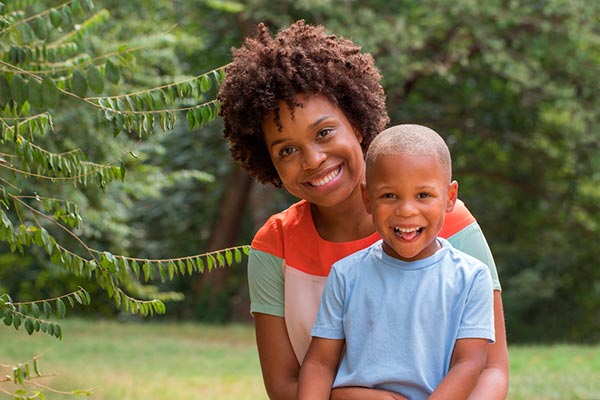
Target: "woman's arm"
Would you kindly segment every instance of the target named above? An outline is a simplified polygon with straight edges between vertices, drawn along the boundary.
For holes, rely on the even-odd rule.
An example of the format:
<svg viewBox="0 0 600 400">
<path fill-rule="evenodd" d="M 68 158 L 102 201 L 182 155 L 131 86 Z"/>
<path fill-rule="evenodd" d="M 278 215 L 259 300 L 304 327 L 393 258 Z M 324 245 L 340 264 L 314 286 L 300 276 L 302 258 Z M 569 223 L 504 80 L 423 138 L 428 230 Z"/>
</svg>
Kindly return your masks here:
<svg viewBox="0 0 600 400">
<path fill-rule="evenodd" d="M 339 363 L 345 340 L 341 339 L 329 339 L 317 337 L 313 337 L 300 371 L 298 383 L 297 400 L 329 400 L 338 365 Z"/>
<path fill-rule="evenodd" d="M 489 344 L 488 339 L 474 338 L 465 338 L 456 341 L 453 352 L 449 371 L 428 399 L 431 400 L 462 400 L 467 399 L 477 383 L 486 361 L 486 355 Z"/>
<path fill-rule="evenodd" d="M 479 379 L 476 387 L 469 397 L 469 400 L 503 400 L 507 397 L 509 381 L 509 363 L 505 325 L 501 294 L 499 290 L 494 290 L 494 315 L 495 337 L 495 343 L 488 345 L 488 351 L 486 363 Z"/>
<path fill-rule="evenodd" d="M 296 396 L 298 377 L 300 366 L 297 360 L 289 339 L 284 318 L 276 316 L 260 313 L 254 313 L 255 330 L 257 346 L 264 384 L 270 400 L 294 400 Z"/>
</svg>

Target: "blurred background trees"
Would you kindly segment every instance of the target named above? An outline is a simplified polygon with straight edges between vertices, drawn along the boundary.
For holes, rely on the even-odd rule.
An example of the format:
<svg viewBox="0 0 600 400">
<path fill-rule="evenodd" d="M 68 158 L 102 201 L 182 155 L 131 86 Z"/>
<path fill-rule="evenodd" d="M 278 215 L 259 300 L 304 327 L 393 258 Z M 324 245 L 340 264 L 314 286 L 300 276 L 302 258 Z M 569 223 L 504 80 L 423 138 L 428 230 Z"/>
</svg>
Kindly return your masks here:
<svg viewBox="0 0 600 400">
<path fill-rule="evenodd" d="M 230 47 L 239 47 L 245 35 L 252 34 L 257 23 L 263 20 L 274 31 L 300 18 L 323 25 L 331 32 L 352 39 L 373 55 L 382 73 L 392 123 L 420 123 L 433 127 L 447 139 L 453 153 L 455 176 L 460 185 L 460 196 L 479 220 L 494 254 L 502 282 L 509 342 L 570 341 L 597 341 L 600 323 L 600 271 L 597 259 L 600 231 L 600 133 L 599 128 L 600 4 L 575 0 L 473 2 L 469 0 L 386 1 L 332 0 L 273 1 L 259 0 L 240 2 L 214 0 L 158 1 L 95 1 L 96 7 L 110 13 L 86 43 L 92 53 L 105 54 L 124 46 L 132 50 L 120 59 L 120 81 L 105 87 L 105 95 L 131 93 L 187 79 L 219 68 L 231 61 Z M 230 160 L 219 119 L 201 127 L 180 123 L 171 130 L 142 137 L 125 133 L 113 138 L 113 125 L 75 99 L 61 100 L 54 115 L 54 133 L 41 139 L 58 149 L 80 148 L 98 164 L 122 158 L 128 170 L 123 183 L 111 183 L 106 189 L 92 188 L 62 189 L 78 203 L 84 223 L 78 234 L 94 248 L 138 258 L 159 259 L 182 257 L 250 242 L 253 233 L 269 215 L 294 201 L 283 192 L 251 182 Z M 168 304 L 167 318 L 197 319 L 222 322 L 248 318 L 245 267 L 237 266 L 156 283 L 162 290 L 184 292 L 185 300 Z M 92 282 L 71 276 L 53 265 L 43 251 L 23 256 L 11 252 L 7 243 L 0 243 L 0 294 L 7 292 L 17 299 L 51 296 L 84 286 L 94 301 L 85 311 L 110 316 L 118 310 Z M 33 194 L 46 188 L 46 183 L 26 178 L 21 186 Z M 10 64 L 10 47 L 1 47 L 0 60 Z M 44 7 L 37 2 L 21 1 L 24 7 Z M 3 65 L 0 74 L 15 74 Z M 59 6 L 58 2 L 47 1 L 46 6 Z"/>
</svg>

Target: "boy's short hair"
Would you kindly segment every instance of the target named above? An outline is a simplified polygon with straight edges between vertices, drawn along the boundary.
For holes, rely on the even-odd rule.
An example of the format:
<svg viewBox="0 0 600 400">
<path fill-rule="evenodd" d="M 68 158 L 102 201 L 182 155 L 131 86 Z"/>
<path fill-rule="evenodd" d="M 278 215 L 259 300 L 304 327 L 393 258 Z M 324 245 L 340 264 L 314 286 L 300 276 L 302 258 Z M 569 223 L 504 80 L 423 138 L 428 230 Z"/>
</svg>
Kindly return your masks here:
<svg viewBox="0 0 600 400">
<path fill-rule="evenodd" d="M 324 27 L 307 25 L 301 20 L 280 31 L 273 39 L 265 24 L 259 24 L 256 37 L 248 37 L 239 49 L 232 49 L 233 61 L 226 69 L 226 76 L 218 95 L 221 105 L 219 114 L 224 118 L 224 136 L 228 139 L 232 157 L 261 183 L 271 183 L 278 187 L 282 184 L 265 145 L 262 124 L 265 118 L 272 117 L 281 130 L 279 111 L 279 102 L 284 101 L 292 111 L 297 106 L 295 97 L 299 94 L 321 95 L 340 108 L 351 123 L 362 135 L 362 147 L 365 152 L 373 137 L 390 122 L 385 107 L 385 94 L 380 84 L 381 76 L 370 54 L 361 52 L 361 48 L 350 40 L 326 34 Z"/>
<path fill-rule="evenodd" d="M 450 180 L 452 176 L 451 157 L 450 152 L 443 138 L 435 131 L 425 126 L 413 124 L 403 124 L 391 127 L 381 132 L 372 142 L 366 155 L 366 164 L 367 170 L 374 163 L 378 156 L 383 155 L 391 155 L 401 153 L 406 153 L 416 155 L 431 155 L 435 157 L 443 168 L 448 174 Z"/>
</svg>

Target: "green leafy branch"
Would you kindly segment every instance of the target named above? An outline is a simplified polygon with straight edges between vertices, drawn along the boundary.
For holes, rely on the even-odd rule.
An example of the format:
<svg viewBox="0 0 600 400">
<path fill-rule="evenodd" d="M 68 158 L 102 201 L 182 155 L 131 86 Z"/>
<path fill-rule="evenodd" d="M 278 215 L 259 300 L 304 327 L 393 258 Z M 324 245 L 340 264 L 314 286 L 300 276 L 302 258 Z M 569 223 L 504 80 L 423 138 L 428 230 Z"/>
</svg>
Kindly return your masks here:
<svg viewBox="0 0 600 400">
<path fill-rule="evenodd" d="M 140 137 L 153 131 L 155 125 L 160 126 L 164 132 L 172 130 L 176 122 L 176 112 L 185 112 L 189 130 L 193 130 L 217 119 L 220 103 L 215 99 L 187 106 L 179 106 L 178 104 L 190 99 L 196 101 L 211 93 L 212 89 L 219 86 L 224 78 L 224 66 L 198 76 L 178 82 L 133 93 L 116 96 L 86 98 L 86 100 L 95 101 L 105 113 L 106 119 L 112 123 L 116 135 L 123 130 L 137 132 Z"/>
<path fill-rule="evenodd" d="M 62 331 L 61 327 L 58 323 L 47 320 L 53 315 L 63 319 L 66 314 L 66 308 L 65 301 L 73 307 L 78 303 L 85 306 L 90 304 L 91 300 L 89 293 L 81 287 L 77 290 L 58 297 L 27 302 L 13 302 L 12 298 L 7 294 L 0 295 L 0 317 L 6 326 L 12 326 L 18 330 L 22 324 L 28 334 L 32 334 L 35 332 L 43 332 L 60 339 L 62 338 Z M 45 315 L 45 319 L 39 318 Z"/>
<path fill-rule="evenodd" d="M 4 378 L 0 378 L 0 384 L 7 384 L 12 383 L 21 387 L 32 386 L 50 392 L 61 395 L 88 396 L 92 396 L 92 390 L 81 390 L 61 391 L 45 385 L 40 384 L 37 380 L 53 376 L 55 374 L 45 374 L 40 371 L 39 361 L 40 355 L 33 357 L 31 361 L 21 362 L 15 365 L 6 365 L 0 364 L 0 371 L 5 368 Z M 38 390 L 30 391 L 23 388 L 11 392 L 0 387 L 0 393 L 4 393 L 16 400 L 35 400 L 33 399 L 43 400 L 47 399 L 44 392 Z"/>
<path fill-rule="evenodd" d="M 36 225 L 29 225 L 22 221 L 16 228 L 6 213 L 0 209 L 0 240 L 8 242 L 12 251 L 24 252 L 24 248 L 35 245 L 45 250 L 53 263 L 76 275 L 95 280 L 115 302 L 116 306 L 127 312 L 144 316 L 164 313 L 166 309 L 163 301 L 155 296 L 150 300 L 140 300 L 126 294 L 122 287 L 135 287 L 138 293 L 144 293 L 140 288 L 128 284 L 133 278 L 147 282 L 157 280 L 164 282 L 175 277 L 210 271 L 215 268 L 229 266 L 242 261 L 242 256 L 249 254 L 249 246 L 245 245 L 219 250 L 197 255 L 172 259 L 147 259 L 116 256 L 107 251 L 101 252 L 90 248 L 66 227 L 59 223 L 65 221 L 73 228 L 79 223 L 80 218 L 75 207 L 70 204 L 50 199 L 42 200 L 46 210 L 55 212 L 53 217 L 48 216 L 26 203 L 22 197 L 12 195 L 4 190 L 4 197 L 0 201 L 6 207 L 10 202 L 21 207 L 35 215 L 39 215 L 49 219 L 73 237 L 89 254 L 91 258 L 85 258 L 61 246 L 39 221 Z M 42 322 L 32 321 L 26 328 L 29 332 L 32 328 L 35 332 L 43 327 Z M 181 295 L 167 292 L 162 298 L 168 300 L 181 300 Z"/>
<path fill-rule="evenodd" d="M 8 3 L 8 7 L 3 4 L 4 8 L 0 14 L 5 14 L 3 20 L 2 30 L 0 30 L 0 37 L 8 32 L 15 32 L 11 39 L 21 42 L 30 42 L 36 39 L 42 40 L 46 40 L 47 36 L 47 29 L 46 18 L 50 21 L 52 26 L 56 29 L 61 28 L 68 28 L 73 26 L 73 17 L 94 9 L 94 4 L 92 0 L 69 0 L 55 7 L 47 9 L 39 13 L 23 18 L 20 11 L 28 4 L 24 1 Z"/>
</svg>

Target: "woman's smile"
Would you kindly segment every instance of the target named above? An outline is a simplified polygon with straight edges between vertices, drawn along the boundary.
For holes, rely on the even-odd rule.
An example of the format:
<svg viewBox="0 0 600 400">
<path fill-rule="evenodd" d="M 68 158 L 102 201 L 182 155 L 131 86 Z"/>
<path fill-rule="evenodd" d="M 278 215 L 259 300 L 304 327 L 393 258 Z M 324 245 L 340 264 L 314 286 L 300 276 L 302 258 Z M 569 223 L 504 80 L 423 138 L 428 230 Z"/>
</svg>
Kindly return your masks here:
<svg viewBox="0 0 600 400">
<path fill-rule="evenodd" d="M 354 128 L 340 109 L 323 96 L 308 96 L 299 95 L 293 113 L 285 102 L 280 105 L 278 125 L 272 115 L 262 123 L 264 138 L 272 160 L 285 189 L 291 194 L 299 198 L 305 199 L 319 207 L 329 207 L 338 206 L 350 199 L 353 194 L 360 193 L 357 189 L 364 178 L 364 160 L 361 145 L 362 137 Z"/>
<path fill-rule="evenodd" d="M 315 187 L 320 187 L 330 182 L 339 176 L 342 168 L 340 164 L 339 166 L 325 175 L 324 177 L 312 180 L 308 182 L 309 185 Z"/>
</svg>

